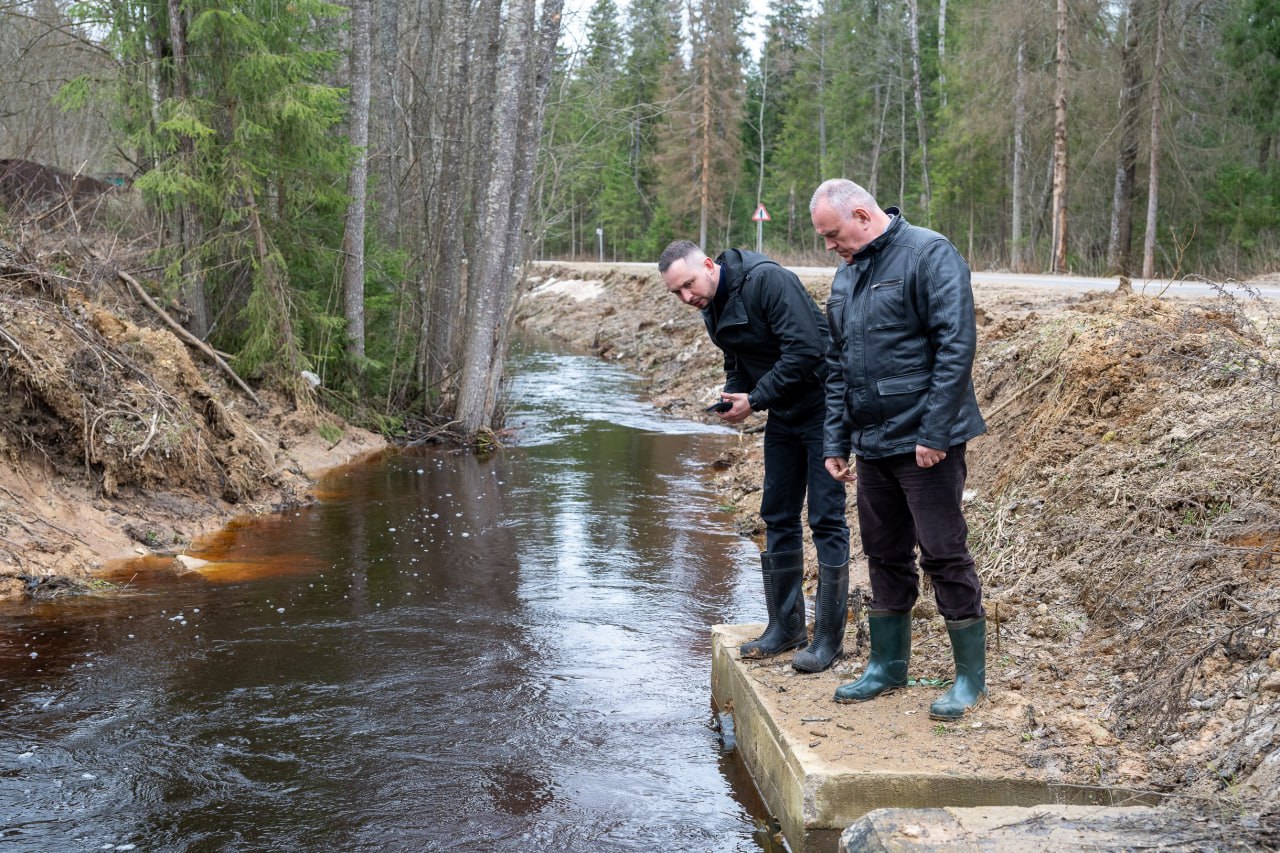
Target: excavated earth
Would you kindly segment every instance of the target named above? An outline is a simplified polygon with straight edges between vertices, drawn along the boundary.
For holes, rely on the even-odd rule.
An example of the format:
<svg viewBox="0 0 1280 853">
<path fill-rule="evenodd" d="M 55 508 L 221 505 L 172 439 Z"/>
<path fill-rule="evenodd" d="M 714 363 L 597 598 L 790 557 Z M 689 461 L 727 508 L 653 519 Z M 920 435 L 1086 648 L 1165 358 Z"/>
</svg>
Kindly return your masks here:
<svg viewBox="0 0 1280 853">
<path fill-rule="evenodd" d="M 992 626 L 988 674 L 991 699 L 957 725 L 929 722 L 926 708 L 951 670 L 949 644 L 927 589 L 914 615 L 913 688 L 883 702 L 841 707 L 830 700 L 835 686 L 856 676 L 865 661 L 868 588 L 853 510 L 852 619 L 844 659 L 826 674 L 800 677 L 784 659 L 749 665 L 759 687 L 785 695 L 777 704 L 778 723 L 817 754 L 832 758 L 878 750 L 904 772 L 945 761 L 972 771 L 1018 775 L 1018 767 L 1046 782 L 1131 788 L 1176 796 L 1186 809 L 1235 816 L 1235 831 L 1256 831 L 1260 845 L 1280 841 L 1280 450 L 1280 306 L 1256 298 L 1246 286 L 1221 286 L 1216 297 L 1193 300 L 1136 295 L 1127 287 L 1084 295 L 1050 288 L 982 285 L 974 285 L 980 336 L 974 376 L 990 432 L 970 444 L 967 512 Z M 700 420 L 723 380 L 721 359 L 696 312 L 667 295 L 653 267 L 542 263 L 531 270 L 517 320 L 522 327 L 627 366 L 642 378 L 656 406 L 675 416 Z M 746 537 L 764 538 L 757 510 L 762 477 L 761 416 L 743 425 L 741 441 L 707 472 Z M 869 728 L 886 734 L 879 742 L 853 741 L 851 715 L 879 715 Z M 820 305 L 826 299 L 829 277 L 801 276 Z M 810 594 L 817 565 L 811 550 L 807 556 Z"/>
</svg>

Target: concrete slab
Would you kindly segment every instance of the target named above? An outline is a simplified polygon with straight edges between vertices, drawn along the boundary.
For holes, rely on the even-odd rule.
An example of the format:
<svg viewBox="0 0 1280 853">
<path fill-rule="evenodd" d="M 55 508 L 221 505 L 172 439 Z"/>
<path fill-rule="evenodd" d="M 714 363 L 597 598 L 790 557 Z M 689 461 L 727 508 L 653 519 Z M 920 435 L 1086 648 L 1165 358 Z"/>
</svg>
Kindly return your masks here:
<svg viewBox="0 0 1280 853">
<path fill-rule="evenodd" d="M 713 627 L 712 694 L 718 710 L 732 714 L 736 747 L 794 853 L 835 853 L 841 832 L 866 813 L 879 808 L 924 808 L 1058 804 L 1133 805 L 1156 802 L 1155 796 L 1130 789 L 1070 783 L 1052 768 L 1031 768 L 1020 736 L 999 713 L 985 713 L 982 705 L 959 723 L 941 724 L 928 719 L 928 705 L 941 691 L 937 688 L 908 688 L 857 705 L 841 705 L 827 699 L 849 675 L 847 671 L 802 675 L 790 668 L 790 653 L 765 661 L 740 661 L 738 645 L 759 635 L 763 625 Z"/>
<path fill-rule="evenodd" d="M 1079 853 L 1086 850 L 1139 850 L 1157 847 L 1163 851 L 1240 850 L 1253 849 L 1247 839 L 1231 839 L 1229 827 L 1166 809 L 1143 807 L 1044 806 L 926 809 L 880 809 L 863 816 L 843 833 L 838 853 L 941 853 L 945 851 L 1035 851 L 1039 853 Z"/>
</svg>

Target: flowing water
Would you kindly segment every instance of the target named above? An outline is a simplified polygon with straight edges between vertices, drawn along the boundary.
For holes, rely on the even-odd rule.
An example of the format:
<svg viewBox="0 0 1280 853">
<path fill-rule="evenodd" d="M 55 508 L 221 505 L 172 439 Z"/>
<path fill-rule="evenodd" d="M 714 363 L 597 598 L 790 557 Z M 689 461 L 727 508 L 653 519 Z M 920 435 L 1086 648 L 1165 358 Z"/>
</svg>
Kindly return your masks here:
<svg viewBox="0 0 1280 853">
<path fill-rule="evenodd" d="M 710 625 L 762 616 L 755 546 L 735 535 L 703 481 L 704 471 L 737 435 L 705 425 L 670 421 L 637 399 L 629 377 L 597 359 L 532 351 L 514 359 L 509 422 L 519 426 L 519 443 L 486 459 L 447 450 L 397 453 L 334 472 L 320 484 L 321 502 L 283 515 L 244 521 L 201 543 L 194 555 L 214 562 L 199 573 L 177 576 L 133 562 L 117 577 L 129 583 L 126 596 L 15 605 L 0 613 L 0 850 L 758 851 L 763 811 L 736 757 L 716 733 L 709 697 Z"/>
</svg>

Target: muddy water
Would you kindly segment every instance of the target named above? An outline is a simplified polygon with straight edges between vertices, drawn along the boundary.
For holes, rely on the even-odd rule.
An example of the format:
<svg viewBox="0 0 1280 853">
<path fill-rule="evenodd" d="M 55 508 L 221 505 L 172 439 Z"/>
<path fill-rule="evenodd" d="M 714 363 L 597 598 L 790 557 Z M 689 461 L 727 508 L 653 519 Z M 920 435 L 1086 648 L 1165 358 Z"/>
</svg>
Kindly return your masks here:
<svg viewBox="0 0 1280 853">
<path fill-rule="evenodd" d="M 635 399 L 624 374 L 593 359 L 531 352 L 516 362 L 510 421 L 521 425 L 521 444 L 486 459 L 439 450 L 397 455 L 334 473 L 322 485 L 326 500 L 309 508 L 232 527 L 195 552 L 212 565 L 180 578 L 134 563 L 122 570 L 130 595 L 112 600 L 65 600 L 0 612 L 0 850 L 135 850 L 753 851 L 759 807 L 733 753 L 721 748 L 709 704 L 709 625 L 759 614 L 754 545 L 735 536 L 699 477 L 733 436 L 665 420 Z"/>
</svg>

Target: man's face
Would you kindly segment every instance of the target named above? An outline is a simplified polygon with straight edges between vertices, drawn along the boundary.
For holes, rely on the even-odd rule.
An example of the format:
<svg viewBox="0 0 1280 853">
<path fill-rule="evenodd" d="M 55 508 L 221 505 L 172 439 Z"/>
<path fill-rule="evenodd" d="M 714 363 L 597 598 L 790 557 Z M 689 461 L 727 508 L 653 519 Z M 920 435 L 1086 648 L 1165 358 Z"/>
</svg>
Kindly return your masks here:
<svg viewBox="0 0 1280 853">
<path fill-rule="evenodd" d="M 824 198 L 818 202 L 811 216 L 816 233 L 824 239 L 827 250 L 836 252 L 846 263 L 850 263 L 853 255 L 869 244 L 877 235 L 872 232 L 872 223 L 870 214 L 862 208 L 855 206 L 851 213 L 846 213 L 832 207 Z"/>
<path fill-rule="evenodd" d="M 673 262 L 662 275 L 665 284 L 669 292 L 686 304 L 704 310 L 711 302 L 715 295 L 717 284 L 715 280 L 715 264 L 710 258 L 693 255 Z"/>
</svg>

